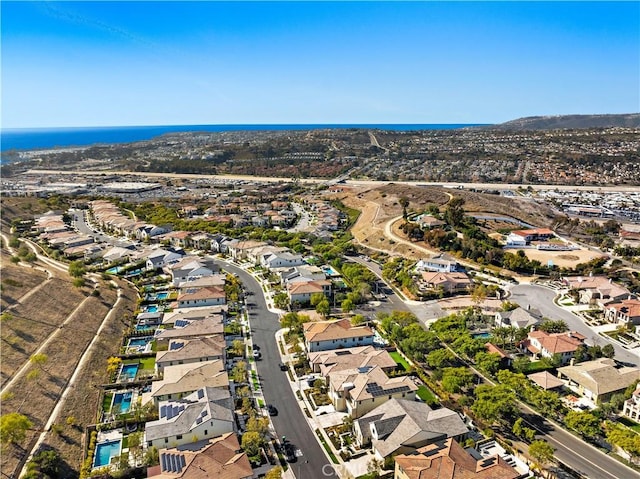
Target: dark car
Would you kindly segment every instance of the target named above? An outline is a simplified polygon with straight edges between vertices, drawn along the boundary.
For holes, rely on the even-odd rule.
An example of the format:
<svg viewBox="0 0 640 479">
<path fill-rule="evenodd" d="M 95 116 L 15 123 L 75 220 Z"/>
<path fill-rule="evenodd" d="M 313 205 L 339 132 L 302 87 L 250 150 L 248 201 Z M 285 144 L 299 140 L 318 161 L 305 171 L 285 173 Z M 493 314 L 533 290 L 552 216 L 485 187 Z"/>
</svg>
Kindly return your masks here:
<svg viewBox="0 0 640 479">
<path fill-rule="evenodd" d="M 260 352 L 259 351 L 255 351 L 254 350 L 253 355 L 254 360 L 258 361 L 262 359 L 262 356 Z"/>
<path fill-rule="evenodd" d="M 253 344 L 253 346 L 252 346 L 254 351 L 260 351 L 261 348 L 259 348 L 261 347 L 255 344 Z"/>
<path fill-rule="evenodd" d="M 292 444 L 287 442 L 283 446 L 283 450 L 286 461 L 290 463 L 295 462 L 297 459 L 295 452 L 295 448 Z"/>
<path fill-rule="evenodd" d="M 278 415 L 278 411 L 276 407 L 270 404 L 268 404 L 267 403 L 266 408 L 270 416 L 276 416 Z"/>
<path fill-rule="evenodd" d="M 286 371 L 288 370 L 288 366 L 287 365 L 283 363 L 279 363 L 279 367 L 281 371 Z"/>
</svg>

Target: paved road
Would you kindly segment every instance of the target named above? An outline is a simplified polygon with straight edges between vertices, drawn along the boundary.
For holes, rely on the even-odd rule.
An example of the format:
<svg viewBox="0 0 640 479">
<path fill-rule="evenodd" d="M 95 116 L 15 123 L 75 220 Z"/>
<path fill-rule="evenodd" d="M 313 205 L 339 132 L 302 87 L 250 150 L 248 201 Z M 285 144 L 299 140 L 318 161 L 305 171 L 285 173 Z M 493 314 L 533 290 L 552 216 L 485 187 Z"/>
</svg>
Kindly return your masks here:
<svg viewBox="0 0 640 479">
<path fill-rule="evenodd" d="M 636 364 L 640 364 L 640 356 L 624 348 L 617 343 L 601 336 L 596 333 L 577 316 L 571 312 L 564 309 L 556 305 L 553 301 L 558 292 L 542 286 L 521 284 L 508 287 L 511 293 L 509 300 L 517 303 L 524 307 L 528 305 L 539 310 L 543 316 L 553 319 L 561 319 L 567 322 L 570 329 L 579 332 L 587 337 L 587 343 L 600 345 L 602 346 L 609 343 L 614 346 L 616 354 L 616 359 L 625 362 Z"/>
<path fill-rule="evenodd" d="M 298 479 L 325 477 L 336 477 L 331 467 L 322 467 L 330 463 L 316 439 L 315 433 L 309 428 L 306 418 L 300 408 L 289 383 L 287 373 L 279 370 L 278 364 L 281 360 L 279 348 L 274 335 L 280 328 L 278 316 L 268 310 L 261 286 L 250 274 L 241 269 L 217 258 L 215 261 L 228 271 L 238 275 L 247 291 L 251 293 L 247 298 L 253 342 L 261 348 L 262 360 L 256 364 L 260 378 L 265 402 L 272 404 L 278 409 L 279 414 L 271 418 L 278 437 L 286 436 L 287 440 L 298 448 L 302 454 L 295 463 L 291 464 L 291 468 Z"/>
</svg>

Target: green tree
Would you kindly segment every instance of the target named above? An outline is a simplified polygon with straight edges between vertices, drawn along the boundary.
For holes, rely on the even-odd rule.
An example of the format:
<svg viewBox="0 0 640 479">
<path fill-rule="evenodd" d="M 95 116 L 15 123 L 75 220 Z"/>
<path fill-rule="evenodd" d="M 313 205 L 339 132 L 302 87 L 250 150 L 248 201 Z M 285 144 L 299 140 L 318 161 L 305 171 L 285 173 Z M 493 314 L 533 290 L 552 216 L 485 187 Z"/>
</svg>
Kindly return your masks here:
<svg viewBox="0 0 640 479">
<path fill-rule="evenodd" d="M 430 352 L 426 357 L 426 361 L 429 367 L 438 369 L 449 366 L 455 361 L 455 356 L 450 350 L 445 348 L 441 348 Z"/>
<path fill-rule="evenodd" d="M 27 472 L 23 477 L 25 479 L 52 479 L 60 477 L 60 471 L 62 463 L 63 462 L 58 452 L 52 449 L 38 451 L 27 464 L 26 468 Z"/>
<path fill-rule="evenodd" d="M 263 437 L 257 432 L 250 431 L 244 433 L 242 437 L 241 446 L 250 458 L 254 458 L 260 454 L 260 450 L 264 443 Z"/>
<path fill-rule="evenodd" d="M 316 306 L 316 312 L 326 318 L 329 316 L 331 307 L 327 298 L 324 298 L 323 300 L 319 302 Z"/>
<path fill-rule="evenodd" d="M 263 436 L 267 435 L 269 428 L 269 419 L 266 417 L 253 414 L 248 420 L 246 426 L 246 431 L 251 432 L 255 432 Z"/>
<path fill-rule="evenodd" d="M 475 356 L 475 362 L 477 367 L 482 371 L 490 375 L 494 375 L 498 371 L 500 364 L 501 357 L 496 353 L 491 353 L 480 351 Z"/>
<path fill-rule="evenodd" d="M 543 440 L 536 440 L 531 443 L 529 447 L 529 454 L 535 461 L 543 466 L 553 461 L 554 455 L 554 448 L 545 441 Z"/>
<path fill-rule="evenodd" d="M 613 358 L 615 355 L 615 350 L 613 345 L 608 343 L 602 347 L 602 355 L 607 358 Z"/>
<path fill-rule="evenodd" d="M 354 310 L 355 306 L 352 300 L 348 298 L 341 302 L 341 308 L 343 312 L 348 313 Z"/>
<path fill-rule="evenodd" d="M 607 422 L 605 427 L 606 429 L 606 433 L 607 441 L 611 444 L 621 448 L 631 455 L 634 459 L 640 457 L 640 435 L 629 429 L 615 423 Z"/>
<path fill-rule="evenodd" d="M 311 306 L 315 307 L 321 302 L 326 299 L 325 295 L 322 293 L 314 293 L 311 295 L 310 302 Z"/>
<path fill-rule="evenodd" d="M 565 417 L 564 423 L 570 428 L 573 429 L 585 437 L 590 438 L 597 436 L 601 432 L 600 419 L 591 412 L 583 411 L 570 411 Z"/>
<path fill-rule="evenodd" d="M 86 270 L 85 266 L 83 262 L 79 260 L 75 260 L 77 261 L 73 261 L 69 264 L 68 271 L 71 276 L 75 278 L 79 278 L 83 277 L 86 272 Z"/>
<path fill-rule="evenodd" d="M 567 323 L 563 320 L 553 320 L 546 318 L 538 325 L 539 330 L 544 331 L 548 333 L 560 333 L 565 332 L 569 330 Z"/>
<path fill-rule="evenodd" d="M 503 384 L 496 385 L 498 386 L 482 385 L 476 387 L 475 392 L 476 399 L 471 408 L 474 413 L 482 419 L 490 423 L 494 423 L 500 421 L 508 421 L 509 418 L 515 415 L 517 410 L 515 393 L 507 386 Z"/>
<path fill-rule="evenodd" d="M 444 219 L 450 226 L 455 227 L 462 225 L 464 218 L 464 211 L 463 206 L 465 202 L 464 198 L 453 196 L 455 197 L 451 198 L 447 204 L 444 215 Z"/>
<path fill-rule="evenodd" d="M 447 391 L 453 393 L 458 393 L 472 385 L 474 381 L 474 376 L 472 372 L 462 366 L 457 368 L 446 368 L 443 370 L 442 381 L 442 387 Z"/>
<path fill-rule="evenodd" d="M 282 478 L 282 474 L 283 472 L 282 467 L 278 466 L 276 466 L 268 471 L 265 476 L 265 479 L 280 479 Z"/>
<path fill-rule="evenodd" d="M 234 355 L 239 356 L 244 356 L 245 350 L 245 345 L 244 341 L 239 339 L 234 339 L 232 343 L 231 349 Z"/>
<path fill-rule="evenodd" d="M 529 366 L 531 362 L 528 356 L 519 356 L 513 361 L 512 366 L 515 371 L 521 373 L 526 373 L 528 370 Z"/>
<path fill-rule="evenodd" d="M 281 291 L 281 292 L 276 293 L 273 298 L 274 304 L 277 308 L 282 309 L 288 309 L 289 305 L 289 298 L 286 292 Z"/>
<path fill-rule="evenodd" d="M 233 368 L 231 372 L 231 377 L 234 382 L 238 383 L 242 383 L 246 381 L 247 375 L 247 363 L 243 361 L 238 361 Z"/>
<path fill-rule="evenodd" d="M 31 428 L 33 424 L 26 416 L 16 412 L 8 413 L 0 416 L 0 441 L 3 445 L 20 443 L 25 439 L 27 430 Z"/>
</svg>

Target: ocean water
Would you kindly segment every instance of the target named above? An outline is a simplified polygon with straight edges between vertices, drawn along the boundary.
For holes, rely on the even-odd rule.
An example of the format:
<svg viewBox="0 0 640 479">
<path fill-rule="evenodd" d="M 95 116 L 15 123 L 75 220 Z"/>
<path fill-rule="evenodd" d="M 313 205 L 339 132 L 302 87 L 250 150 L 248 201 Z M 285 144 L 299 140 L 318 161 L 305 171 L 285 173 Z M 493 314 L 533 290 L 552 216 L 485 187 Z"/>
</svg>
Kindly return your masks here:
<svg viewBox="0 0 640 479">
<path fill-rule="evenodd" d="M 334 128 L 338 129 L 355 128 L 378 129 L 400 131 L 435 130 L 455 129 L 472 126 L 482 126 L 478 124 L 272 124 L 246 125 L 177 125 L 155 126 L 103 127 L 69 128 L 2 129 L 0 135 L 0 151 L 44 149 L 81 146 L 87 146 L 95 144 L 114 144 L 148 140 L 167 133 L 184 132 L 262 131 L 279 130 L 301 130 Z"/>
</svg>

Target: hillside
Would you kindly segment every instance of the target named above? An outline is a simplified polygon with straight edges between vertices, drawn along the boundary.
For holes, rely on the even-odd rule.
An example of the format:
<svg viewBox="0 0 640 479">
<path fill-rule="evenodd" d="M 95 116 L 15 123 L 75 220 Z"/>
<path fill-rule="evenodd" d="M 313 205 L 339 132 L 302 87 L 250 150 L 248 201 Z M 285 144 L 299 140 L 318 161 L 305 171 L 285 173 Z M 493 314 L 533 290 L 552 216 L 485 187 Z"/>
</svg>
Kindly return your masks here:
<svg viewBox="0 0 640 479">
<path fill-rule="evenodd" d="M 631 114 L 613 114 L 591 115 L 570 115 L 538 116 L 526 117 L 513 120 L 504 123 L 491 126 L 490 128 L 517 130 L 536 130 L 569 129 L 606 128 L 617 127 L 636 128 L 640 127 L 640 113 L 635 113 Z"/>
</svg>

